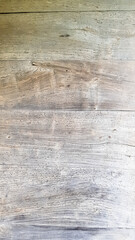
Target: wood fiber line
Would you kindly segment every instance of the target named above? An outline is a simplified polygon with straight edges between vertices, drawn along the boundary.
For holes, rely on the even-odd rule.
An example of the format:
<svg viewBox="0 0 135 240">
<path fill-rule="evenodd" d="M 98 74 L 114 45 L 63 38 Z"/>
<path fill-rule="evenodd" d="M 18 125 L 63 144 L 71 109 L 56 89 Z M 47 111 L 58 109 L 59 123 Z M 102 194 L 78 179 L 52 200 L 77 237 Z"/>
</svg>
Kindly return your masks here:
<svg viewBox="0 0 135 240">
<path fill-rule="evenodd" d="M 85 61 L 98 60 L 135 60 L 135 29 L 134 25 L 135 13 L 133 10 L 132 12 L 103 12 L 93 13 L 95 12 L 87 13 L 52 13 L 42 14 L 38 13 L 32 14 L 20 14 L 0 15 L 0 59 L 3 60 L 44 60 L 81 60 Z"/>
<path fill-rule="evenodd" d="M 0 13 L 15 12 L 24 12 L 49 11 L 97 11 L 116 10 L 135 10 L 135 4 L 134 0 L 116 0 L 112 1 L 104 0 L 78 0 L 74 1 L 70 0 L 55 0 L 55 2 L 52 0 L 47 1 L 45 0 L 19 0 L 0 0 Z"/>
<path fill-rule="evenodd" d="M 135 73 L 135 62 L 112 62 L 100 61 L 96 62 L 72 61 L 61 61 L 43 62 L 17 61 L 0 61 L 0 109 L 25 109 L 50 110 L 48 109 L 57 110 L 107 110 L 135 110 L 135 96 L 134 92 L 135 88 L 135 83 L 134 79 Z"/>
</svg>

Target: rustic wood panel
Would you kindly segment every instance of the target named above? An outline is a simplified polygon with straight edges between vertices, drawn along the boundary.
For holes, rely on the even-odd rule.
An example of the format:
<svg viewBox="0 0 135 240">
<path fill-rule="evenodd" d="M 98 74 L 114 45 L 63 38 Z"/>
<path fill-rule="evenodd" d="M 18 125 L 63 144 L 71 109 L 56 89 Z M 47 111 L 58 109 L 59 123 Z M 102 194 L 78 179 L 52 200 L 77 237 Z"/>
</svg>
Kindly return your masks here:
<svg viewBox="0 0 135 240">
<path fill-rule="evenodd" d="M 35 12 L 40 11 L 44 12 L 49 11 L 85 11 L 112 10 L 135 10 L 135 4 L 134 0 L 116 0 L 112 1 L 104 0 L 78 0 L 74 1 L 70 0 L 48 0 L 50 1 L 42 0 L 15 0 L 0 0 L 0 13 L 13 12 Z"/>
<path fill-rule="evenodd" d="M 35 132 L 35 137 L 40 145 L 40 140 L 44 139 L 44 134 L 43 129 L 45 132 L 45 138 L 48 136 L 50 139 L 52 137 L 54 132 L 57 136 L 57 139 L 61 138 L 66 135 L 66 142 L 69 138 L 69 141 L 77 141 L 78 137 L 82 139 L 84 143 L 107 143 L 109 142 L 115 144 L 126 144 L 134 146 L 135 134 L 134 136 L 135 125 L 134 121 L 135 113 L 133 112 L 114 112 L 104 111 L 94 112 L 96 111 L 89 112 L 59 111 L 24 111 L 14 110 L 13 112 L 1 110 L 1 114 L 2 118 L 0 119 L 1 129 L 1 137 L 0 139 L 1 143 L 10 145 L 19 143 L 21 140 L 24 146 L 31 142 L 33 135 L 29 134 L 26 130 L 31 131 L 39 127 L 39 132 Z M 10 136 L 10 130 L 13 131 L 13 138 L 5 137 L 7 132 Z M 19 134 L 21 129 L 22 135 L 18 139 L 17 135 Z M 92 139 L 86 138 L 91 134 Z M 26 134 L 23 134 L 23 131 L 26 131 Z M 97 135 L 95 131 L 99 131 Z M 55 129 L 50 129 L 53 127 Z M 32 146 L 34 143 L 32 141 Z"/>
<path fill-rule="evenodd" d="M 62 13 L 50 13 L 18 14 L 0 15 L 0 60 L 13 59 L 36 60 L 40 59 L 47 60 L 85 60 L 85 61 L 109 59 L 121 60 L 135 60 L 135 28 L 134 23 L 135 15 L 135 11 L 125 12 L 119 12 L 110 12 L 72 13 L 68 12 Z"/>
<path fill-rule="evenodd" d="M 29 229 L 31 225 L 37 225 L 68 228 L 101 228 L 135 228 L 135 208 L 134 204 L 135 198 L 135 177 L 134 173 L 135 169 L 135 113 L 131 112 L 89 112 L 35 111 L 18 111 L 20 110 L 4 111 L 1 110 L 0 127 L 0 190 L 1 202 L 0 207 L 1 217 L 1 221 L 5 227 L 8 225 L 12 233 L 12 224 L 27 224 Z"/>
<path fill-rule="evenodd" d="M 108 62 L 104 61 L 92 62 L 68 61 L 58 61 L 39 63 L 41 62 L 19 61 L 0 61 L 0 109 L 10 109 L 14 108 L 21 109 L 46 109 L 91 110 L 131 110 L 135 110 L 135 83 L 134 79 L 135 73 L 135 62 Z"/>
<path fill-rule="evenodd" d="M 118 0 L 111 1 L 103 0 L 68 1 L 20 0 L 0 0 L 0 240 L 41 240 L 45 239 L 64 240 L 135 240 L 135 234 L 135 117 L 135 99 L 134 95 L 135 83 L 134 79 L 135 73 L 135 0 Z"/>
</svg>

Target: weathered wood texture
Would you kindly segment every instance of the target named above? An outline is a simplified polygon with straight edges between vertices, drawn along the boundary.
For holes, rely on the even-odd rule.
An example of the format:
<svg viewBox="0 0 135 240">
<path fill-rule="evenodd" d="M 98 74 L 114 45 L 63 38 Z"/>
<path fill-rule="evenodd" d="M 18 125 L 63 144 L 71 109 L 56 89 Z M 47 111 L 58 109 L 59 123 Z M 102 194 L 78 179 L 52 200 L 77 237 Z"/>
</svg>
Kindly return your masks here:
<svg viewBox="0 0 135 240">
<path fill-rule="evenodd" d="M 54 1 L 36 0 L 0 0 L 0 240 L 91 240 L 135 240 L 135 116 L 135 33 L 135 0 L 94 0 L 76 1 L 58 0 Z"/>
<path fill-rule="evenodd" d="M 4 233 L 6 228 L 7 232 L 7 236 L 5 235 L 4 234 L 2 240 L 30 240 L 80 240 L 134 240 L 135 232 L 135 230 L 127 229 L 85 229 L 87 230 L 81 229 L 74 229 L 54 227 L 55 228 L 44 227 L 40 225 L 27 225 L 29 224 L 22 225 L 18 224 L 14 224 L 10 230 L 8 225 L 7 224 L 7 228 L 3 227 Z M 12 228 L 12 233 L 11 231 Z"/>
<path fill-rule="evenodd" d="M 64 61 L 57 61 L 40 63 L 40 62 L 33 63 L 29 61 L 0 61 L 0 109 L 10 109 L 14 108 L 19 109 L 52 109 L 85 110 L 135 110 L 135 62 L 108 62 L 104 61 L 94 62 Z"/>
<path fill-rule="evenodd" d="M 80 228 L 88 230 L 91 228 L 135 228 L 135 174 L 134 176 L 135 168 L 135 113 L 117 112 L 89 112 L 25 111 L 14 110 L 10 111 L 1 111 L 0 126 L 0 157 L 1 161 L 0 168 L 0 202 L 1 222 L 6 223 L 13 234 L 12 224 L 26 224 L 29 230 L 34 225 L 70 228 Z M 109 239 L 116 239 L 114 229 L 114 237 Z"/>
<path fill-rule="evenodd" d="M 109 59 L 122 60 L 135 60 L 135 27 L 134 23 L 135 15 L 135 11 L 129 12 L 111 12 L 71 13 L 67 12 L 63 13 L 50 13 L 18 14 L 0 15 L 0 59 L 11 59 L 36 60 L 40 59 L 47 60 L 85 60 L 85 61 Z"/>
<path fill-rule="evenodd" d="M 48 0 L 50 1 L 42 0 L 15 0 L 0 0 L 0 13 L 15 12 L 35 12 L 40 11 L 44 12 L 49 11 L 85 11 L 112 10 L 135 10 L 135 1 L 133 0 L 115 0 L 111 1 L 105 0 L 78 0 L 74 1 L 70 0 Z"/>
</svg>

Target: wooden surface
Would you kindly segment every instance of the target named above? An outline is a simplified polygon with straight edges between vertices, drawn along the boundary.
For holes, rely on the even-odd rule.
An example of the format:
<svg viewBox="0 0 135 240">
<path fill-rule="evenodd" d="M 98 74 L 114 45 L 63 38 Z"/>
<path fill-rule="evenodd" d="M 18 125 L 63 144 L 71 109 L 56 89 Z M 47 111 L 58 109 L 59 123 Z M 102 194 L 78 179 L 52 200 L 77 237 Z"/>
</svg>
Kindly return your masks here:
<svg viewBox="0 0 135 240">
<path fill-rule="evenodd" d="M 54 226 L 74 228 L 80 227 L 85 228 L 118 228 L 128 228 L 135 227 L 134 205 L 135 195 L 134 189 L 135 181 L 134 170 L 135 172 L 134 158 L 135 154 L 134 145 L 135 139 L 134 132 L 135 113 L 95 112 L 59 112 L 19 111 L 15 111 L 1 111 L 2 117 L 0 120 L 0 159 L 1 157 L 0 175 L 1 215 L 2 220 L 7 221 L 12 225 L 12 223 L 31 223 L 33 225 Z"/>
<path fill-rule="evenodd" d="M 69 240 L 77 239 L 80 240 L 98 240 L 96 239 L 103 240 L 112 240 L 116 239 L 129 240 L 134 240 L 135 232 L 134 230 L 128 229 L 122 230 L 124 229 L 114 229 L 116 230 L 110 229 L 89 229 L 91 230 L 75 229 L 62 228 L 56 227 L 52 228 L 47 227 L 47 228 L 40 226 L 34 226 L 22 225 L 14 224 L 12 227 L 12 234 L 9 234 L 8 230 L 10 229 L 6 228 L 7 232 L 7 236 L 11 236 L 5 239 L 23 240 L 21 239 L 28 240 L 30 239 L 35 240 L 39 239 L 42 240 Z M 5 229 L 3 226 L 2 230 L 5 231 Z M 0 238 L 3 239 L 5 238 Z"/>
<path fill-rule="evenodd" d="M 114 229 L 116 230 L 108 229 L 92 229 L 88 230 L 78 229 L 56 228 L 58 227 L 51 228 L 53 227 L 49 228 L 50 227 L 45 228 L 41 226 L 32 226 L 16 224 L 17 225 L 12 226 L 12 233 L 9 238 L 5 238 L 7 239 L 22 240 L 22 239 L 27 240 L 31 239 L 34 240 L 40 239 L 41 240 L 68 240 L 78 239 L 79 240 L 98 240 L 96 239 L 103 240 L 112 240 L 116 239 L 129 240 L 134 240 L 135 232 L 134 230 L 128 229 L 130 230 L 124 229 L 126 230 L 120 229 Z M 9 236 L 9 234 L 6 235 Z M 7 231 L 8 233 L 8 228 Z"/>
<path fill-rule="evenodd" d="M 0 240 L 120 240 L 135 240 L 135 116 L 135 11 L 135 2 L 123 0 L 118 1 L 96 0 L 58 1 L 32 0 L 0 0 Z"/>
<path fill-rule="evenodd" d="M 1 110 L 0 129 L 0 157 L 1 161 L 0 172 L 0 181 L 1 209 L 1 220 L 8 222 L 9 226 L 13 224 L 25 224 L 31 227 L 37 225 L 45 227 L 43 228 L 54 226 L 66 228 L 80 228 L 84 229 L 95 228 L 131 228 L 135 228 L 135 209 L 134 205 L 135 195 L 134 189 L 135 181 L 134 173 L 135 169 L 134 159 L 135 153 L 134 145 L 135 139 L 135 113 L 117 112 L 93 112 L 39 111 L 24 111 L 20 110 L 4 111 Z"/>
<path fill-rule="evenodd" d="M 0 109 L 38 109 L 42 110 L 49 109 L 82 110 L 135 110 L 135 61 L 130 62 L 126 61 L 122 62 L 115 62 L 100 61 L 96 62 L 64 61 L 41 62 L 19 61 L 0 61 L 0 75 L 1 79 L 0 86 Z"/>
<path fill-rule="evenodd" d="M 15 12 L 35 12 L 39 11 L 43 12 L 50 11 L 100 11 L 111 10 L 115 11 L 120 10 L 135 10 L 135 4 L 134 0 L 112 0 L 114 1 L 108 0 L 78 0 L 74 1 L 70 0 L 31 0 L 5 0 L 0 0 L 0 12 L 2 13 Z"/>
<path fill-rule="evenodd" d="M 29 13 L 0 15 L 0 28 L 1 32 L 0 39 L 0 60 L 39 60 L 80 60 L 86 61 L 97 60 L 135 60 L 135 27 L 134 23 L 135 15 L 135 11 L 123 12 L 119 11 L 113 12 L 88 12 L 74 13 L 70 12 L 44 13 Z"/>
</svg>

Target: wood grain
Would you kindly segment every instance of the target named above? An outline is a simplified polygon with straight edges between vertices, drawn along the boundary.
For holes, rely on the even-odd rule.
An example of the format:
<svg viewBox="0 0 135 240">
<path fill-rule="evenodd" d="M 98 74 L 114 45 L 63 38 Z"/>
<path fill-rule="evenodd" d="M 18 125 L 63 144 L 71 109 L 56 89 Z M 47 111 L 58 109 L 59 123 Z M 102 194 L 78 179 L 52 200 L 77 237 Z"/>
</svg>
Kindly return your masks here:
<svg viewBox="0 0 135 240">
<path fill-rule="evenodd" d="M 135 83 L 134 79 L 135 73 L 135 62 L 108 62 L 104 61 L 92 62 L 68 61 L 36 62 L 33 63 L 29 61 L 0 61 L 0 109 L 38 109 L 42 110 L 49 109 L 78 110 L 135 110 Z"/>
<path fill-rule="evenodd" d="M 68 0 L 28 0 L 0 0 L 0 240 L 116 240 L 135 240 L 135 116 L 135 98 L 134 94 L 135 86 L 134 78 L 135 74 L 135 0 L 117 0 L 112 1 L 104 0 L 80 0 L 74 1 Z"/>
<path fill-rule="evenodd" d="M 0 15 L 0 60 L 13 60 L 17 59 L 24 60 L 63 60 L 83 60 L 87 61 L 98 60 L 135 60 L 135 28 L 134 24 L 135 14 L 134 10 L 129 12 L 110 12 L 72 13 L 68 12 L 62 13 L 50 13 L 42 14 L 44 13 L 24 14 L 14 14 Z"/>
<path fill-rule="evenodd" d="M 0 13 L 15 12 L 35 12 L 40 11 L 44 12 L 49 11 L 85 11 L 112 10 L 135 10 L 135 4 L 134 0 L 116 0 L 112 1 L 104 0 L 78 0 L 74 1 L 70 0 L 54 0 L 48 0 L 50 1 L 42 0 L 15 0 L 0 0 Z"/>
<path fill-rule="evenodd" d="M 6 229 L 8 234 L 4 234 L 2 240 L 11 240 L 9 239 L 18 240 L 46 240 L 96 240 L 119 240 L 117 239 L 124 240 L 134 240 L 135 232 L 135 230 L 127 229 L 86 229 L 86 230 L 63 228 L 55 227 L 48 228 L 50 227 L 45 227 L 38 225 L 32 225 L 24 224 L 26 225 L 18 224 L 14 224 L 11 228 L 7 228 L 9 227 L 8 225 Z"/>
<path fill-rule="evenodd" d="M 45 227 L 49 227 L 76 228 L 82 228 L 82 231 L 91 228 L 135 228 L 135 208 L 134 204 L 135 198 L 135 177 L 134 173 L 135 169 L 135 113 L 129 112 L 84 112 L 40 111 L 18 111 L 20 110 L 4 111 L 1 110 L 0 127 L 0 190 L 1 202 L 0 206 L 1 220 L 6 229 L 6 223 L 12 231 L 12 224 L 26 224 L 29 230 L 31 225 L 39 225 Z"/>
</svg>

